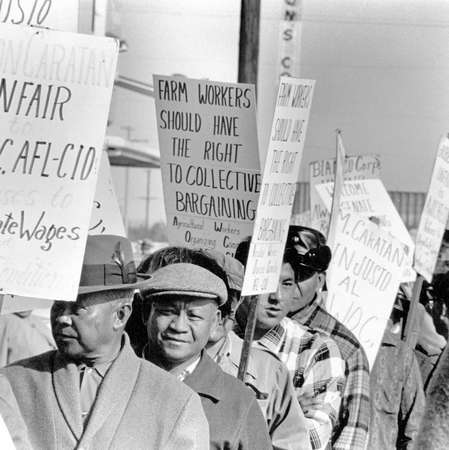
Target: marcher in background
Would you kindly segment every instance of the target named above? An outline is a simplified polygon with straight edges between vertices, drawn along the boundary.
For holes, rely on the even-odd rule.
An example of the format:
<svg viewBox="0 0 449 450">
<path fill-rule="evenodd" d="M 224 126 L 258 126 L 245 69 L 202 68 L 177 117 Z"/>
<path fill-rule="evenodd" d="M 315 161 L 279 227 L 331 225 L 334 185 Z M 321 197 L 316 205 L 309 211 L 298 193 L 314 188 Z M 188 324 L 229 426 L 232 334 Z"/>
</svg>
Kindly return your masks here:
<svg viewBox="0 0 449 450">
<path fill-rule="evenodd" d="M 449 448 L 449 346 L 446 347 L 440 359 L 435 373 L 430 382 L 427 392 L 426 405 L 420 427 L 416 443 L 413 450 L 440 450 Z"/>
<path fill-rule="evenodd" d="M 284 253 L 284 261 L 280 283 L 282 289 L 283 301 L 279 301 L 272 295 L 270 316 L 284 303 L 289 310 L 289 316 L 298 324 L 325 334 L 335 342 L 345 363 L 345 382 L 341 405 L 332 438 L 332 448 L 341 450 L 363 449 L 367 445 L 369 421 L 369 366 L 365 353 L 357 339 L 347 328 L 324 309 L 321 292 L 325 284 L 325 272 L 331 260 L 331 251 L 326 245 L 324 236 L 316 230 L 300 226 L 290 226 Z M 249 239 L 240 244 L 236 254 L 237 259 L 245 260 L 249 247 Z M 279 333 L 274 330 L 266 336 L 265 341 L 279 342 Z"/>
<path fill-rule="evenodd" d="M 300 258 L 297 271 L 303 279 L 298 284 L 299 295 L 295 295 L 289 316 L 296 321 L 313 329 L 322 331 L 332 338 L 338 346 L 342 356 L 346 363 L 346 383 L 339 416 L 338 425 L 334 431 L 332 442 L 333 448 L 337 450 L 362 448 L 366 445 L 369 422 L 369 367 L 365 352 L 357 339 L 351 331 L 325 310 L 321 296 L 325 283 L 325 273 L 331 258 L 331 254 L 326 258 L 327 251 L 323 252 L 326 242 L 323 235 L 316 230 L 310 228 L 290 225 L 285 253 L 291 261 L 295 261 L 295 255 Z M 318 257 L 314 258 L 315 253 Z"/>
<path fill-rule="evenodd" d="M 426 282 L 424 282 L 416 312 L 415 326 L 417 329 L 417 340 L 414 351 L 416 355 L 420 370 L 424 388 L 426 390 L 437 366 L 438 361 L 446 344 L 446 339 L 437 332 L 432 315 L 433 306 L 437 301 L 434 297 L 435 292 L 433 286 Z M 404 322 L 404 317 L 408 317 L 408 313 L 412 294 L 412 288 L 409 283 L 401 283 L 396 301 L 401 303 L 404 312 L 402 320 Z"/>
<path fill-rule="evenodd" d="M 28 438 L 28 432 L 10 385 L 7 379 L 4 375 L 0 375 L 0 419 L 2 423 L 0 423 L 0 442 L 2 450 L 32 450 L 32 448 Z"/>
<path fill-rule="evenodd" d="M 220 317 L 219 307 L 227 302 L 227 290 L 224 281 L 210 271 L 194 264 L 186 263 L 177 263 L 164 266 L 154 272 L 143 291 L 144 299 L 144 320 L 147 325 L 149 345 L 144 351 L 144 357 L 168 371 L 196 391 L 200 396 L 210 429 L 210 444 L 212 449 L 259 450 L 272 448 L 266 425 L 262 413 L 254 395 L 243 383 L 222 371 L 218 365 L 208 356 L 205 347 L 210 336 L 217 328 Z"/>
<path fill-rule="evenodd" d="M 422 380 L 417 360 L 413 349 L 401 339 L 402 330 L 401 321 L 403 310 L 401 300 L 396 300 L 391 317 L 388 322 L 375 362 L 370 375 L 371 404 L 370 427 L 368 450 L 375 450 L 412 449 L 417 439 L 420 422 L 424 412 L 425 398 Z"/>
<path fill-rule="evenodd" d="M 331 448 L 331 439 L 333 431 L 337 423 L 343 389 L 345 384 L 345 363 L 335 342 L 328 336 L 318 331 L 314 331 L 286 317 L 291 305 L 291 299 L 285 289 L 290 289 L 296 282 L 289 263 L 283 262 L 278 289 L 275 293 L 259 297 L 256 313 L 256 321 L 254 339 L 254 346 L 266 349 L 276 354 L 287 367 L 292 377 L 297 397 L 307 420 L 307 426 L 312 449 Z M 249 306 L 251 299 L 245 299 L 236 312 L 237 325 L 235 330 L 239 336 L 243 336 L 248 314 Z M 241 262 L 246 264 L 249 247 L 249 238 L 238 245 L 236 256 Z"/>
<path fill-rule="evenodd" d="M 141 449 L 150 447 L 157 449 L 196 449 L 206 450 L 209 446 L 208 426 L 198 395 L 154 365 L 137 357 L 131 348 L 124 327 L 130 315 L 133 292 L 141 286 L 137 281 L 130 241 L 118 236 L 100 235 L 88 237 L 76 302 L 55 302 L 51 311 L 52 330 L 58 349 L 8 366 L 1 371 L 9 380 L 26 425 L 33 448 L 44 450 L 93 448 L 97 450 L 115 448 Z"/>
<path fill-rule="evenodd" d="M 56 346 L 49 327 L 43 321 L 40 317 L 32 315 L 32 311 L 17 312 L 12 314 L 0 315 L 0 367 L 3 367 L 14 362 L 56 349 Z"/>
</svg>

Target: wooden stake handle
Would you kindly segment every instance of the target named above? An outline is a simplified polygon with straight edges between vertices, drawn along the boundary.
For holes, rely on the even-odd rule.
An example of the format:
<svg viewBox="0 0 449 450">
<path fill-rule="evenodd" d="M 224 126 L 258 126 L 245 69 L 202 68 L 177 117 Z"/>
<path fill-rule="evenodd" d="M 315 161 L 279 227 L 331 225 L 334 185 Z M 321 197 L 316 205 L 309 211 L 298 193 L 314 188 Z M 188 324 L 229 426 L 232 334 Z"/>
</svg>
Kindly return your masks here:
<svg viewBox="0 0 449 450">
<path fill-rule="evenodd" d="M 252 341 L 253 339 L 256 321 L 256 312 L 258 300 L 258 297 L 254 297 L 250 302 L 244 338 L 240 360 L 237 378 L 243 382 L 244 382 L 251 350 Z"/>
</svg>

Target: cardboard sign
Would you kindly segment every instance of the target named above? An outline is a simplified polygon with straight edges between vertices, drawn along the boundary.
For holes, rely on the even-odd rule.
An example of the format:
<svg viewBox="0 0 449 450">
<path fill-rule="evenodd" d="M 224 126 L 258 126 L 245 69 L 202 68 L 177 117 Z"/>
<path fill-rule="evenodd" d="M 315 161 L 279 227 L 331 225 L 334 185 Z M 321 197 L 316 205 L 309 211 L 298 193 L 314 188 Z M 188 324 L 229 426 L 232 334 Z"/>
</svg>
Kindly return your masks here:
<svg viewBox="0 0 449 450">
<path fill-rule="evenodd" d="M 89 234 L 93 235 L 98 234 L 112 234 L 126 237 L 126 233 L 119 207 L 113 186 L 109 161 L 106 152 L 103 152 L 101 157 L 100 166 L 97 183 L 93 206 L 89 230 Z"/>
<path fill-rule="evenodd" d="M 316 185 L 330 182 L 334 182 L 336 158 L 329 159 L 311 162 L 309 166 L 310 178 L 311 227 L 316 229 L 322 232 L 327 237 L 330 218 L 330 213 L 322 201 L 316 189 Z M 378 178 L 380 177 L 381 164 L 379 155 L 355 155 L 351 156 L 347 156 L 345 160 L 344 175 L 344 180 L 356 180 Z"/>
<path fill-rule="evenodd" d="M 415 270 L 431 283 L 439 252 L 443 235 L 447 224 L 449 213 L 449 139 L 446 137 L 441 140 L 438 150 L 427 196 L 421 217 L 416 239 L 416 243 L 414 265 Z"/>
<path fill-rule="evenodd" d="M 412 268 L 412 263 L 414 247 L 414 243 L 381 180 L 377 179 L 366 179 L 368 180 L 345 181 L 342 191 L 340 205 L 341 216 L 348 213 L 360 215 L 367 218 L 371 218 L 379 224 L 381 228 L 390 233 L 406 246 L 405 250 L 407 262 L 404 267 L 404 273 L 401 281 L 414 281 L 416 275 Z M 324 183 L 326 184 L 317 185 L 316 188 L 323 201 L 326 208 L 330 209 L 331 205 L 333 188 L 333 183 Z"/>
<path fill-rule="evenodd" d="M 338 222 L 336 244 L 333 250 L 333 256 L 327 274 L 328 295 L 326 302 L 326 309 L 354 333 L 364 348 L 369 362 L 372 368 L 398 290 L 406 258 L 402 243 L 365 217 L 347 214 Z"/>
<path fill-rule="evenodd" d="M 155 97 L 164 195 L 169 239 L 170 243 L 196 248 L 213 249 L 232 255 L 241 240 L 252 233 L 261 182 L 257 138 L 255 93 L 253 85 L 224 83 L 175 77 L 154 76 Z"/>
<path fill-rule="evenodd" d="M 78 11 L 79 1 L 75 0 L 9 0 L 4 2 L 0 2 L 0 23 L 19 25 L 32 26 L 44 28 L 50 28 L 56 30 L 76 32 L 78 23 Z"/>
<path fill-rule="evenodd" d="M 4 294 L 6 295 L 0 295 L 0 315 L 6 314 L 37 309 L 48 309 L 52 307 L 53 301 L 51 300 L 34 298 L 30 297 L 24 297 L 12 295 Z"/>
<path fill-rule="evenodd" d="M 242 295 L 251 295 L 275 292 L 278 285 L 283 255 L 296 189 L 308 123 L 314 88 L 315 81 L 282 77 L 280 83 L 263 177 L 261 193 L 257 208 L 257 214 L 248 257 L 242 291 Z"/>
<path fill-rule="evenodd" d="M 0 25 L 0 75 L 0 107 L 2 114 L 0 122 L 0 177 L 2 181 L 0 191 L 0 285 L 2 292 L 17 295 L 75 301 L 97 178 L 99 160 L 102 150 L 118 52 L 117 42 L 113 39 L 8 25 Z"/>
<path fill-rule="evenodd" d="M 344 182 L 344 168 L 346 155 L 342 139 L 340 130 L 337 130 L 337 145 L 336 160 L 334 181 L 332 199 L 328 232 L 327 237 L 327 243 L 332 249 L 335 242 L 336 232 L 340 215 L 340 206 L 341 194 Z"/>
</svg>

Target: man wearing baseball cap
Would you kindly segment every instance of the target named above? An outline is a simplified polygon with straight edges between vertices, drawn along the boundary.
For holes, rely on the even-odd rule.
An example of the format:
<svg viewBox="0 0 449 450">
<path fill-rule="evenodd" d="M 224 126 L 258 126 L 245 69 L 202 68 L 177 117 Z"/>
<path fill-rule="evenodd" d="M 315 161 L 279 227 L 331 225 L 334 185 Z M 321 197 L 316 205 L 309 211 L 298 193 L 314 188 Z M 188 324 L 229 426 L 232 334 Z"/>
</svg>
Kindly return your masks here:
<svg viewBox="0 0 449 450">
<path fill-rule="evenodd" d="M 336 449 L 343 449 L 364 448 L 367 440 L 369 421 L 369 365 L 364 351 L 357 339 L 350 330 L 325 310 L 321 296 L 322 290 L 325 285 L 326 271 L 331 260 L 331 252 L 326 243 L 324 236 L 317 230 L 301 226 L 290 226 L 283 258 L 289 261 L 292 271 L 296 279 L 290 288 L 284 291 L 291 303 L 289 316 L 299 324 L 324 333 L 332 338 L 336 343 L 345 362 L 345 372 L 347 377 L 336 427 L 333 433 L 332 446 Z"/>
<path fill-rule="evenodd" d="M 142 286 L 137 280 L 130 241 L 117 235 L 88 236 L 82 269 L 77 300 L 73 302 L 55 301 L 51 311 L 52 332 L 58 349 L 10 365 L 1 371 L 9 380 L 28 430 L 33 449 L 107 449 L 111 448 L 204 449 L 209 448 L 208 425 L 198 397 L 193 391 L 170 377 L 153 364 L 137 358 L 124 331 L 125 325 L 130 315 L 134 291 Z"/>
<path fill-rule="evenodd" d="M 217 276 L 207 269 L 191 263 L 173 263 L 160 268 L 155 271 L 142 292 L 144 297 L 143 312 L 143 319 L 146 323 L 148 334 L 148 345 L 144 350 L 144 357 L 152 362 L 168 371 L 186 384 L 199 394 L 210 428 L 210 444 L 212 449 L 260 450 L 272 448 L 263 415 L 252 392 L 238 380 L 222 371 L 212 360 L 204 349 L 210 336 L 218 325 L 220 314 L 219 308 L 227 301 L 227 291 L 225 283 Z"/>
</svg>

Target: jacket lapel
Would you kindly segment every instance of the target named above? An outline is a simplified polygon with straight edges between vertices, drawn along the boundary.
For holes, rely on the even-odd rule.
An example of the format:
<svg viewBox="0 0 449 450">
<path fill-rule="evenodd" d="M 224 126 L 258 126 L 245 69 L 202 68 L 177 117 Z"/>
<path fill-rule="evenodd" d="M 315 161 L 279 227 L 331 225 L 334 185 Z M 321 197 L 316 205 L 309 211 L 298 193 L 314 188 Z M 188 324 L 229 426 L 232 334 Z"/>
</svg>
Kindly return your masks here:
<svg viewBox="0 0 449 450">
<path fill-rule="evenodd" d="M 124 335 L 124 345 L 115 361 L 114 361 L 106 374 L 100 387 L 83 435 L 80 444 L 91 441 L 107 420 L 107 426 L 112 432 L 107 434 L 112 439 L 125 411 L 130 398 L 136 383 L 139 371 L 140 360 L 134 353 L 130 345 L 128 336 Z M 108 448 L 108 444 L 102 441 L 102 446 Z"/>
<path fill-rule="evenodd" d="M 83 431 L 83 427 L 81 413 L 79 383 L 79 372 L 75 364 L 64 359 L 57 351 L 53 361 L 53 366 L 52 377 L 53 387 L 57 400 L 60 409 L 68 426 L 76 439 L 79 440 Z"/>
</svg>

